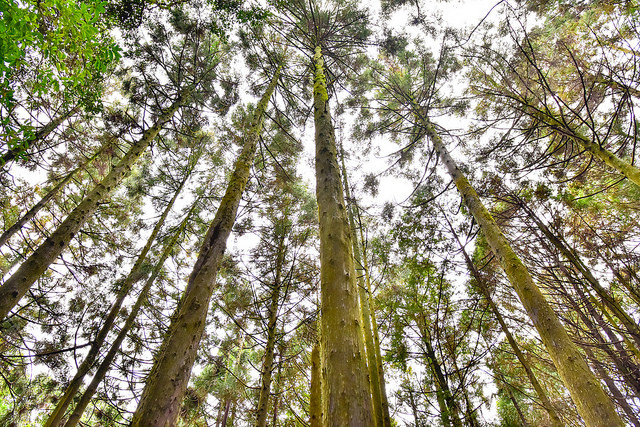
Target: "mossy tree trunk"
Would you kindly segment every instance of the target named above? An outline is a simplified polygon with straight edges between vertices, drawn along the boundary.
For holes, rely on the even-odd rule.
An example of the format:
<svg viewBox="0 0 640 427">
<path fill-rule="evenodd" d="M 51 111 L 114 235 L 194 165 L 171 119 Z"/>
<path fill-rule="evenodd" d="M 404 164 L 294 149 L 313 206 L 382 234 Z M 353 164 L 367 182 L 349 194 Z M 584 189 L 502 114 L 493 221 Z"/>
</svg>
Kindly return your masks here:
<svg viewBox="0 0 640 427">
<path fill-rule="evenodd" d="M 87 354 L 79 366 L 77 371 L 65 390 L 64 394 L 58 401 L 53 411 L 45 423 L 44 427 L 51 427 L 60 425 L 66 410 L 82 384 L 86 375 L 93 366 L 103 345 L 117 318 L 123 303 L 136 282 L 143 276 L 142 270 L 147 256 L 155 240 L 189 176 L 186 174 L 156 223 L 145 245 L 140 252 L 134 264 L 126 278 L 120 283 L 116 299 L 112 304 Z"/>
<path fill-rule="evenodd" d="M 83 170 L 102 153 L 103 149 L 100 149 L 90 157 L 86 159 L 83 163 L 71 171 L 52 188 L 30 209 L 11 226 L 0 236 L 0 247 L 4 246 L 15 233 L 21 230 L 23 226 L 37 215 L 39 211 L 63 189 L 79 172 Z"/>
<path fill-rule="evenodd" d="M 555 312 L 551 308 L 540 290 L 534 282 L 529 272 L 515 252 L 467 179 L 452 158 L 432 124 L 424 118 L 421 123 L 426 134 L 431 140 L 438 155 L 454 182 L 466 207 L 475 219 L 498 261 L 504 270 L 525 309 L 536 328 L 560 375 L 587 426 L 591 427 L 600 426 L 605 427 L 624 426 L 611 400 L 604 391 L 599 381 L 591 371 L 577 347 L 570 338 Z"/>
<path fill-rule="evenodd" d="M 371 396 L 368 381 L 359 311 L 355 269 L 352 250 L 352 242 L 338 164 L 334 128 L 329 110 L 327 86 L 324 71 L 324 63 L 321 48 L 317 46 L 313 59 L 314 73 L 314 89 L 313 93 L 316 152 L 316 194 L 319 212 L 321 304 L 321 342 L 323 362 L 323 376 L 322 381 L 324 425 L 369 426 L 373 425 Z"/>
<path fill-rule="evenodd" d="M 640 350 L 640 328 L 633 319 L 620 305 L 606 289 L 602 286 L 576 252 L 566 243 L 562 237 L 553 233 L 531 209 L 523 202 L 519 200 L 519 204 L 553 246 L 560 252 L 583 277 L 589 285 L 601 299 L 606 307 L 620 320 L 635 343 L 636 348 Z"/>
<path fill-rule="evenodd" d="M 134 164 L 159 133 L 163 125 L 170 120 L 183 103 L 188 94 L 184 91 L 167 110 L 160 115 L 153 126 L 146 130 L 140 140 L 134 143 L 120 161 L 101 182 L 94 187 L 60 225 L 34 252 L 28 259 L 24 261 L 13 275 L 7 279 L 0 288 L 0 320 L 5 318 L 9 312 L 29 290 L 35 282 L 59 256 L 88 219 L 93 215 L 99 204 L 115 189 L 125 176 L 127 176 Z"/>
<path fill-rule="evenodd" d="M 366 287 L 373 334 L 373 341 L 377 364 L 376 368 L 380 390 L 383 422 L 383 427 L 390 427 L 392 426 L 389 408 L 389 404 L 386 391 L 386 384 L 382 359 L 379 336 L 372 293 L 371 281 L 364 235 L 362 227 L 360 227 L 360 243 L 362 250 L 362 255 L 365 278 Z M 359 217 L 359 222 L 361 222 Z"/>
<path fill-rule="evenodd" d="M 272 79 L 256 108 L 240 154 L 236 162 L 224 196 L 207 232 L 198 257 L 184 293 L 161 346 L 156 355 L 153 367 L 148 376 L 141 399 L 132 419 L 132 425 L 146 427 L 172 425 L 176 422 L 202 335 L 205 327 L 210 298 L 216 286 L 216 277 L 237 212 L 241 197 L 248 180 L 262 128 L 267 107 L 278 82 L 281 66 L 276 69 Z"/>
<path fill-rule="evenodd" d="M 366 354 L 373 408 L 375 426 L 380 427 L 384 427 L 384 422 L 380 382 L 380 377 L 378 374 L 378 363 L 376 357 L 376 353 L 372 325 L 372 314 L 370 308 L 370 295 L 365 282 L 366 270 L 365 270 L 360 249 L 354 211 L 356 210 L 355 201 L 351 196 L 344 157 L 344 150 L 341 150 L 341 155 L 342 175 L 345 194 L 348 205 L 348 215 L 350 230 L 351 228 L 353 250 L 357 279 L 356 283 L 358 290 L 359 299 L 365 350 Z"/>
<path fill-rule="evenodd" d="M 486 282 L 479 272 L 476 268 L 459 239 L 452 226 L 447 219 L 451 231 L 454 235 L 455 239 L 459 246 L 468 269 L 475 281 L 482 294 L 487 302 L 507 339 L 507 341 L 524 369 L 529 380 L 540 400 L 543 407 L 548 414 L 553 427 L 562 427 L 564 425 L 549 398 L 546 392 L 538 380 L 521 350 L 493 299 Z"/>
<path fill-rule="evenodd" d="M 266 427 L 268 414 L 268 407 L 272 377 L 275 347 L 277 336 L 276 326 L 277 326 L 280 292 L 282 287 L 282 272 L 285 254 L 285 235 L 281 234 L 278 241 L 275 270 L 275 276 L 273 285 L 271 289 L 271 298 L 269 309 L 269 317 L 267 325 L 267 343 L 265 349 L 261 373 L 261 384 L 256 414 L 256 426 L 261 427 Z"/>
<path fill-rule="evenodd" d="M 321 365 L 320 348 L 319 342 L 316 342 L 312 350 L 311 357 L 311 373 L 310 396 L 310 427 L 320 427 L 323 425 L 322 402 L 321 381 L 322 369 Z"/>
<path fill-rule="evenodd" d="M 164 247 L 163 251 L 155 265 L 151 275 L 146 281 L 138 296 L 128 316 L 111 346 L 109 350 L 101 362 L 89 385 L 82 395 L 64 427 L 74 427 L 79 423 L 82 416 L 91 399 L 95 393 L 99 385 L 105 377 L 124 340 L 134 324 L 138 314 L 148 295 L 151 288 L 158 276 L 166 260 L 168 259 L 188 224 L 194 211 L 196 205 L 194 204 L 174 233 L 169 242 Z"/>
</svg>

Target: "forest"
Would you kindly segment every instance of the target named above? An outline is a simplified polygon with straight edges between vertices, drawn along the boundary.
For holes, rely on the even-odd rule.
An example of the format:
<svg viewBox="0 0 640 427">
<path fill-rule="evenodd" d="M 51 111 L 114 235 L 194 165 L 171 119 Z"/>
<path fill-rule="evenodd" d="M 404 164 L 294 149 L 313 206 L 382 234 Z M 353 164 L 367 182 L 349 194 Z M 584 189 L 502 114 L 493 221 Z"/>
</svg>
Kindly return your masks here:
<svg viewBox="0 0 640 427">
<path fill-rule="evenodd" d="M 0 426 L 364 426 L 381 427 L 640 426 L 640 169 L 636 156 L 640 129 L 635 102 L 640 102 L 640 6 L 637 0 L 26 0 L 0 0 Z"/>
</svg>

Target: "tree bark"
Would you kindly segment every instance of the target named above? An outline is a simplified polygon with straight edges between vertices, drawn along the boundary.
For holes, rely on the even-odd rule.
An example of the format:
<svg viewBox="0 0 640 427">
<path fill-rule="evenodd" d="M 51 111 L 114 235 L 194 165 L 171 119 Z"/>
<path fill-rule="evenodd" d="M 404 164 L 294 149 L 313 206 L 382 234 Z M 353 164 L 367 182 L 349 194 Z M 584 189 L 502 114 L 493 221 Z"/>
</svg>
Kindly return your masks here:
<svg viewBox="0 0 640 427">
<path fill-rule="evenodd" d="M 87 159 L 78 167 L 71 171 L 50 190 L 27 212 L 10 227 L 0 236 L 0 247 L 4 246 L 8 241 L 16 232 L 20 231 L 25 224 L 36 216 L 41 209 L 52 199 L 75 177 L 77 173 L 83 170 L 103 152 L 103 147 L 97 151 L 97 152 Z"/>
<path fill-rule="evenodd" d="M 552 232 L 524 202 L 519 201 L 519 204 L 542 232 L 545 236 L 584 278 L 590 286 L 598 295 L 606 306 L 620 320 L 635 343 L 637 348 L 640 348 L 640 329 L 633 319 L 619 304 L 599 282 L 580 258 L 577 253 L 568 246 L 562 237 L 558 236 Z"/>
<path fill-rule="evenodd" d="M 256 427 L 266 427 L 268 414 L 268 406 L 272 376 L 275 346 L 276 342 L 276 326 L 277 326 L 280 292 L 282 285 L 281 281 L 282 271 L 285 253 L 284 242 L 284 234 L 281 234 L 278 241 L 275 277 L 272 290 L 269 311 L 269 317 L 267 329 L 267 342 L 264 355 L 261 376 L 261 385 L 256 413 Z"/>
<path fill-rule="evenodd" d="M 467 267 L 476 281 L 478 287 L 485 298 L 496 318 L 506 336 L 508 342 L 524 369 L 529 380 L 540 400 L 543 407 L 548 414 L 553 427 L 563 427 L 564 425 L 552 404 L 546 392 L 542 387 L 517 343 L 493 299 L 489 291 L 487 284 L 478 271 L 460 241 L 452 226 L 447 219 L 451 232 L 453 233 L 463 255 Z"/>
<path fill-rule="evenodd" d="M 371 323 L 373 331 L 374 348 L 376 357 L 378 381 L 380 388 L 381 402 L 382 406 L 383 424 L 384 427 L 390 427 L 392 426 L 389 408 L 389 404 L 386 391 L 386 384 L 380 346 L 380 342 L 375 312 L 375 307 L 373 302 L 371 282 L 367 255 L 363 231 L 361 226 L 360 231 L 360 242 L 362 249 L 362 254 L 366 286 L 371 318 Z"/>
<path fill-rule="evenodd" d="M 189 279 L 188 284 L 174 315 L 161 347 L 156 355 L 153 367 L 149 373 L 141 399 L 132 420 L 132 426 L 142 426 L 146 427 L 172 425 L 176 422 L 202 335 L 205 327 L 210 298 L 216 286 L 216 275 L 235 219 L 242 194 L 248 181 L 264 119 L 266 109 L 277 84 L 281 69 L 281 65 L 276 71 L 264 94 L 256 107 L 246 139 L 235 166 L 224 196 L 206 235 L 197 260 Z"/>
<path fill-rule="evenodd" d="M 322 403 L 321 386 L 321 374 L 322 370 L 321 366 L 320 349 L 320 344 L 316 343 L 312 349 L 311 360 L 311 374 L 310 397 L 310 427 L 321 427 L 323 424 Z"/>
<path fill-rule="evenodd" d="M 134 143 L 126 154 L 120 161 L 100 183 L 96 185 L 62 223 L 35 251 L 17 270 L 12 276 L 8 278 L 0 288 L 0 319 L 4 319 L 10 311 L 28 291 L 36 280 L 43 274 L 68 245 L 70 241 L 97 209 L 99 203 L 107 197 L 130 171 L 134 164 L 159 133 L 165 122 L 169 121 L 185 100 L 187 93 L 183 93 L 164 113 L 160 115 L 153 126 L 145 131 L 141 139 Z"/>
<path fill-rule="evenodd" d="M 137 258 L 127 277 L 121 283 L 116 297 L 88 352 L 71 381 L 67 386 L 63 395 L 59 400 L 55 408 L 45 423 L 44 427 L 52 427 L 60 424 L 69 405 L 81 386 L 86 375 L 93 366 L 103 345 L 117 318 L 124 301 L 135 284 L 142 276 L 142 269 L 147 256 L 157 236 L 188 178 L 189 174 L 186 174 L 178 188 L 165 208 Z"/>
<path fill-rule="evenodd" d="M 365 350 L 369 375 L 369 381 L 373 407 L 374 420 L 375 426 L 380 427 L 384 426 L 380 379 L 377 371 L 378 367 L 373 336 L 372 323 L 372 314 L 370 308 L 370 296 L 365 281 L 366 270 L 365 271 L 359 244 L 354 211 L 356 211 L 355 201 L 351 196 L 344 157 L 344 150 L 341 150 L 342 175 L 345 194 L 348 205 L 348 218 L 352 236 L 353 251 L 356 271 L 356 284 L 358 291 L 360 309 Z"/>
<path fill-rule="evenodd" d="M 457 187 L 465 204 L 480 227 L 488 243 L 514 288 L 520 300 L 537 330 L 571 396 L 586 424 L 590 427 L 600 426 L 605 427 L 624 426 L 611 400 L 604 391 L 600 383 L 590 369 L 558 318 L 533 280 L 529 272 L 512 248 L 493 218 L 481 201 L 475 190 L 455 163 L 432 124 L 427 119 L 422 119 L 422 124 L 440 158 Z"/>
<path fill-rule="evenodd" d="M 111 365 L 129 331 L 133 326 L 139 311 L 146 300 L 151 287 L 157 278 L 165 262 L 171 253 L 188 224 L 196 205 L 194 204 L 189 212 L 174 233 L 170 241 L 166 244 L 162 253 L 153 270 L 151 275 L 147 280 L 141 291 L 124 324 L 117 335 L 108 352 L 100 364 L 89 385 L 82 395 L 73 412 L 64 427 L 73 427 L 78 424 L 86 408 L 98 387 L 108 372 Z"/>
<path fill-rule="evenodd" d="M 316 154 L 316 194 L 319 212 L 321 283 L 321 341 L 323 361 L 323 409 L 325 425 L 356 426 L 371 426 L 373 422 L 371 401 L 360 321 L 355 271 L 352 250 L 352 238 L 349 227 L 338 163 L 334 129 L 329 110 L 328 97 L 321 46 L 316 46 L 313 60 L 314 72 L 314 111 Z"/>
<path fill-rule="evenodd" d="M 622 393 L 616 385 L 614 381 L 600 362 L 595 356 L 589 346 L 585 345 L 583 348 L 587 356 L 592 360 L 594 367 L 607 386 L 612 396 L 620 406 L 625 414 L 627 415 L 628 419 L 634 427 L 640 427 L 640 421 L 635 411 L 632 409 Z"/>
</svg>

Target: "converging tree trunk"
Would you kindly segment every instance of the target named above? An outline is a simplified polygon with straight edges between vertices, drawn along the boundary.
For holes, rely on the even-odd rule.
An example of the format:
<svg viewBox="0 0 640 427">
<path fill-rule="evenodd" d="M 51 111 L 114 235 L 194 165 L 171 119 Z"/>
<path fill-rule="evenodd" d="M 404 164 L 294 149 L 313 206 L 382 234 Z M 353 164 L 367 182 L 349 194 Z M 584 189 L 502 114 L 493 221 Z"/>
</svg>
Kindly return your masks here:
<svg viewBox="0 0 640 427">
<path fill-rule="evenodd" d="M 310 427 L 320 427 L 323 425 L 322 402 L 321 379 L 322 372 L 320 350 L 320 346 L 319 342 L 316 342 L 313 347 L 311 355 L 311 373 L 310 396 Z"/>
<path fill-rule="evenodd" d="M 237 212 L 241 197 L 248 180 L 262 128 L 267 107 L 278 82 L 282 64 L 276 70 L 264 94 L 257 105 L 240 154 L 220 205 L 205 237 L 198 257 L 184 293 L 161 346 L 156 355 L 153 367 L 149 373 L 141 399 L 132 420 L 132 425 L 146 427 L 172 425 L 176 422 L 205 325 L 211 296 L 216 286 L 216 277 Z"/>
<path fill-rule="evenodd" d="M 338 163 L 334 129 L 329 109 L 327 86 L 321 47 L 317 46 L 313 57 L 314 75 L 314 88 L 313 92 L 316 152 L 316 192 L 319 214 L 320 246 L 321 314 L 321 348 L 324 361 L 322 384 L 324 423 L 328 425 L 353 426 L 369 426 L 373 423 L 371 398 L 367 375 L 356 284 L 356 275 L 352 250 L 352 241 Z"/>
<path fill-rule="evenodd" d="M 189 176 L 187 173 L 165 208 L 137 258 L 127 277 L 120 283 L 117 295 L 95 338 L 92 343 L 89 351 L 80 365 L 72 380 L 67 386 L 63 395 L 58 401 L 53 411 L 45 423 L 45 427 L 59 426 L 69 405 L 81 386 L 86 375 L 93 366 L 99 353 L 100 349 L 103 345 L 117 318 L 123 303 L 136 282 L 143 276 L 142 271 L 146 258 L 155 240 Z"/>
<path fill-rule="evenodd" d="M 273 286 L 271 290 L 271 298 L 269 309 L 269 317 L 267 327 L 267 342 L 264 354 L 261 375 L 261 385 L 256 413 L 256 426 L 261 427 L 265 427 L 267 423 L 268 411 L 268 406 L 272 376 L 275 346 L 277 337 L 277 332 L 276 328 L 277 324 L 282 275 L 285 252 L 285 242 L 284 229 L 277 227 L 278 229 L 282 230 L 278 242 L 276 258 L 275 275 Z"/>
<path fill-rule="evenodd" d="M 154 125 L 145 131 L 141 139 L 134 143 L 120 161 L 100 183 L 96 185 L 58 227 L 34 252 L 27 260 L 23 262 L 14 274 L 6 280 L 0 288 L 0 319 L 4 319 L 10 311 L 28 291 L 36 280 L 43 274 L 68 245 L 70 241 L 95 211 L 100 203 L 110 194 L 130 171 L 134 164 L 159 133 L 163 125 L 170 120 L 184 102 L 189 94 L 185 91 L 178 97 L 168 109 L 159 116 Z"/>
<path fill-rule="evenodd" d="M 146 281 L 139 294 L 137 299 L 124 323 L 106 355 L 100 364 L 90 383 L 82 395 L 69 419 L 64 427 L 75 427 L 79 422 L 85 410 L 99 385 L 105 377 L 124 340 L 134 324 L 138 314 L 148 295 L 151 288 L 158 276 L 165 262 L 171 254 L 189 222 L 194 211 L 196 204 L 194 204 L 174 233 L 170 240 L 164 246 L 163 251 L 155 265 L 151 275 Z"/>
<path fill-rule="evenodd" d="M 488 243 L 514 288 L 520 300 L 541 337 L 564 383 L 567 387 L 581 415 L 588 426 L 624 426 L 612 402 L 578 350 L 558 318 L 533 280 L 529 272 L 515 252 L 467 179 L 452 158 L 432 124 L 426 118 L 421 117 L 423 129 L 432 142 L 439 157 L 456 185 L 465 205 L 475 219 Z"/>
<path fill-rule="evenodd" d="M 0 247 L 4 246 L 8 241 L 16 232 L 20 231 L 25 224 L 36 216 L 40 210 L 62 190 L 77 174 L 83 170 L 104 151 L 102 147 L 80 165 L 71 171 L 52 188 L 30 209 L 0 236 Z"/>
<path fill-rule="evenodd" d="M 357 208 L 354 200 L 351 195 L 348 180 L 344 157 L 344 151 L 342 148 L 341 153 L 342 174 L 344 189 L 348 205 L 348 216 L 352 237 L 353 252 L 356 269 L 358 293 L 359 298 L 365 349 L 370 383 L 375 425 L 379 427 L 384 427 L 384 422 L 380 382 L 372 326 L 372 314 L 370 308 L 370 296 L 365 281 L 365 277 L 366 273 L 362 259 L 358 238 L 354 212 Z"/>
<path fill-rule="evenodd" d="M 479 289 L 487 302 L 507 339 L 507 341 L 524 369 L 529 380 L 540 400 L 544 409 L 548 413 L 552 427 L 561 427 L 565 425 L 561 420 L 551 402 L 546 392 L 538 380 L 521 350 L 493 299 L 490 293 L 486 282 L 474 265 L 451 225 L 449 224 L 451 232 L 453 233 L 463 255 L 468 269 L 471 273 L 476 282 Z"/>
<path fill-rule="evenodd" d="M 580 258 L 576 251 L 570 248 L 561 236 L 557 235 L 551 231 L 529 207 L 520 199 L 519 204 L 533 221 L 544 235 L 584 278 L 589 285 L 601 299 L 606 307 L 620 320 L 635 343 L 636 348 L 640 349 L 640 328 L 633 319 L 620 305 L 613 297 L 600 283 Z"/>
</svg>

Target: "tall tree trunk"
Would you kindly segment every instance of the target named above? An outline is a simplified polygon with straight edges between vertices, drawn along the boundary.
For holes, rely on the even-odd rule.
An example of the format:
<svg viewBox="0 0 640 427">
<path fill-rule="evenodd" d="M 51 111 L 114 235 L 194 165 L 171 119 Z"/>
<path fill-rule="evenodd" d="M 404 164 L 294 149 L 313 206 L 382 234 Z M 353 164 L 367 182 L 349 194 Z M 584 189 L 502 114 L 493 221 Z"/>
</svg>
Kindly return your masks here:
<svg viewBox="0 0 640 427">
<path fill-rule="evenodd" d="M 499 374 L 502 382 L 513 405 L 517 412 L 522 424 L 522 427 L 528 427 L 529 424 L 517 400 L 513 394 L 511 386 L 507 383 L 502 374 Z"/>
<path fill-rule="evenodd" d="M 27 212 L 3 233 L 0 237 L 0 247 L 4 246 L 8 241 L 16 232 L 20 231 L 25 224 L 36 216 L 40 210 L 64 188 L 77 174 L 79 172 L 83 170 L 104 151 L 104 147 L 97 151 L 90 157 L 85 160 L 82 164 L 71 171 L 50 190 Z"/>
<path fill-rule="evenodd" d="M 161 215 L 135 262 L 127 277 L 121 283 L 116 297 L 88 352 L 71 381 L 67 386 L 63 395 L 43 426 L 48 427 L 59 426 L 69 405 L 81 386 L 86 375 L 94 365 L 99 352 L 115 322 L 125 299 L 134 285 L 142 277 L 142 268 L 149 252 L 157 236 L 188 178 L 187 173 Z"/>
<path fill-rule="evenodd" d="M 380 346 L 380 342 L 375 312 L 375 307 L 373 301 L 370 272 L 369 268 L 363 229 L 361 225 L 360 230 L 360 243 L 362 250 L 363 265 L 364 269 L 366 287 L 368 298 L 369 309 L 371 317 L 371 322 L 373 333 L 374 348 L 376 357 L 378 381 L 380 389 L 381 401 L 382 406 L 383 424 L 384 427 L 390 427 L 392 426 L 389 408 L 389 404 L 386 391 L 386 384 Z M 359 223 L 361 223 L 360 218 L 358 214 Z"/>
<path fill-rule="evenodd" d="M 553 427 L 562 427 L 564 425 L 552 404 L 546 392 L 538 380 L 512 334 L 497 306 L 494 302 L 486 282 L 479 272 L 476 268 L 459 239 L 451 223 L 446 219 L 451 231 L 454 236 L 464 258 L 468 269 L 471 273 L 477 284 L 482 294 L 489 305 L 494 315 L 506 337 L 508 342 L 525 371 L 529 380 L 540 400 L 543 407 L 548 414 Z"/>
<path fill-rule="evenodd" d="M 0 288 L 0 319 L 4 319 L 10 311 L 28 291 L 33 284 L 48 268 L 51 263 L 55 261 L 76 234 L 97 209 L 99 203 L 107 197 L 130 171 L 133 165 L 159 133 L 164 123 L 168 122 L 183 103 L 187 95 L 186 91 L 163 113 L 159 117 L 153 126 L 145 131 L 141 139 L 132 145 L 129 150 L 120 161 L 102 181 L 96 185 L 62 223 L 35 251 L 17 270 L 12 276 L 8 278 Z"/>
<path fill-rule="evenodd" d="M 619 339 L 604 321 L 598 310 L 594 307 L 589 299 L 580 288 L 581 284 L 573 283 L 574 288 L 587 311 L 590 316 L 595 320 L 596 324 L 585 314 L 581 308 L 573 298 L 569 297 L 569 301 L 601 348 L 609 357 L 614 364 L 626 383 L 633 392 L 636 398 L 640 399 L 640 367 L 632 361 L 631 357 L 621 344 Z M 603 330 L 609 339 L 609 344 L 601 335 L 599 329 Z M 610 342 L 616 350 L 610 348 Z M 569 277 L 570 281 L 573 278 Z"/>
<path fill-rule="evenodd" d="M 329 110 L 328 97 L 321 46 L 316 46 L 313 60 L 314 70 L 314 111 L 316 154 L 316 194 L 319 212 L 321 283 L 321 336 L 323 363 L 323 411 L 326 425 L 355 426 L 370 426 L 373 422 L 371 401 L 360 321 L 355 271 L 352 250 L 352 238 L 349 227 L 336 151 L 335 133 Z"/>
<path fill-rule="evenodd" d="M 271 300 L 269 310 L 269 318 L 267 328 L 267 342 L 265 350 L 261 374 L 261 385 L 256 413 L 256 427 L 266 427 L 268 412 L 268 404 L 269 400 L 276 340 L 276 326 L 277 326 L 280 291 L 282 286 L 281 279 L 285 253 L 284 243 L 285 235 L 281 234 L 278 241 L 275 278 L 271 292 Z"/>
<path fill-rule="evenodd" d="M 227 421 L 228 421 L 231 404 L 232 402 L 230 397 L 226 401 L 225 407 L 223 415 L 221 422 L 221 427 L 226 427 Z M 169 425 L 173 425 L 171 424 L 167 424 L 167 426 Z"/>
<path fill-rule="evenodd" d="M 590 286 L 598 295 L 606 306 L 622 323 L 636 344 L 636 348 L 640 348 L 640 329 L 633 319 L 620 305 L 599 282 L 580 258 L 576 252 L 570 248 L 562 238 L 551 231 L 540 219 L 523 201 L 519 200 L 519 204 L 542 232 L 545 236 L 584 278 Z"/>
<path fill-rule="evenodd" d="M 351 196 L 344 157 L 344 150 L 341 149 L 342 176 L 345 194 L 348 205 L 348 216 L 352 237 L 353 251 L 357 278 L 356 283 L 359 299 L 365 350 L 366 354 L 373 408 L 375 426 L 379 427 L 383 427 L 384 423 L 380 382 L 380 378 L 377 370 L 378 364 L 376 358 L 375 345 L 373 337 L 372 322 L 372 316 L 370 308 L 370 296 L 365 281 L 366 272 L 364 266 L 360 249 L 354 211 L 356 211 L 355 199 Z"/>
<path fill-rule="evenodd" d="M 491 215 L 481 201 L 476 192 L 450 155 L 432 124 L 427 120 L 423 120 L 424 129 L 431 140 L 437 153 L 457 187 L 465 204 L 477 222 L 497 259 L 500 263 L 539 334 L 573 400 L 588 427 L 603 426 L 611 427 L 623 425 L 611 400 L 604 391 L 599 381 L 591 371 L 577 347 L 571 340 L 560 321 L 533 280 L 528 270 L 514 251 Z"/>
<path fill-rule="evenodd" d="M 312 350 L 311 359 L 311 374 L 310 397 L 310 427 L 320 427 L 323 425 L 322 406 L 321 383 L 321 374 L 322 370 L 321 366 L 320 349 L 320 345 L 317 341 Z"/>
<path fill-rule="evenodd" d="M 619 390 L 614 381 L 600 362 L 595 356 L 589 346 L 585 345 L 583 348 L 587 356 L 592 360 L 594 367 L 607 386 L 612 396 L 623 410 L 623 412 L 627 415 L 628 419 L 634 427 L 640 427 L 640 421 L 638 418 L 637 413 L 633 410 L 620 390 Z"/>
<path fill-rule="evenodd" d="M 268 104 L 277 84 L 281 70 L 279 66 L 255 110 L 245 142 L 236 163 L 224 196 L 206 235 L 198 257 L 184 293 L 161 346 L 156 355 L 153 367 L 147 378 L 146 384 L 140 401 L 132 420 L 132 425 L 146 427 L 172 425 L 177 419 L 201 338 L 205 327 L 210 298 L 215 288 L 217 272 L 225 250 L 227 240 L 233 226 L 242 194 L 248 181 Z"/>
<path fill-rule="evenodd" d="M 139 311 L 146 300 L 150 290 L 161 270 L 165 262 L 171 253 L 188 224 L 194 211 L 196 204 L 194 204 L 173 235 L 170 241 L 167 243 L 150 276 L 141 290 L 136 301 L 124 323 L 106 355 L 100 364 L 89 385 L 82 395 L 73 412 L 64 427 L 73 427 L 78 424 L 85 410 L 98 387 L 108 372 L 111 365 L 128 333 L 133 326 Z"/>
<path fill-rule="evenodd" d="M 426 320 L 423 313 L 415 319 L 422 336 L 422 340 L 425 347 L 425 354 L 437 387 L 437 393 L 441 393 L 446 409 L 441 415 L 444 425 L 450 424 L 456 427 L 462 427 L 462 423 L 460 417 L 459 407 L 452 394 L 446 377 L 443 372 L 439 361 L 431 343 L 429 333 L 427 329 Z"/>
<path fill-rule="evenodd" d="M 7 163 L 14 160 L 18 156 L 24 153 L 32 146 L 36 143 L 46 138 L 68 118 L 80 111 L 80 106 L 77 106 L 53 119 L 48 123 L 36 131 L 33 137 L 22 142 L 21 146 L 9 148 L 0 158 L 0 169 L 4 168 Z"/>
</svg>

